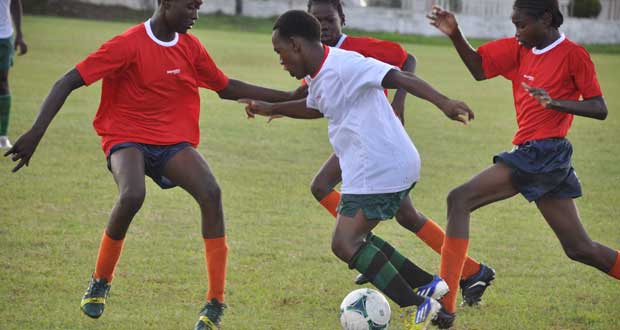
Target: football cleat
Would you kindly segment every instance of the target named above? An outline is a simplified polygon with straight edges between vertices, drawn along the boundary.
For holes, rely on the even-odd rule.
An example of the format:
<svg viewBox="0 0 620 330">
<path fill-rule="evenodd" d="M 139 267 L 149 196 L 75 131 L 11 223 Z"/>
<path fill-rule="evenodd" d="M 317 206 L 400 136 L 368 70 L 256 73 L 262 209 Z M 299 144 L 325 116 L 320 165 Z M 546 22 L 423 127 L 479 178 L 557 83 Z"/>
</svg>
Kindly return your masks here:
<svg viewBox="0 0 620 330">
<path fill-rule="evenodd" d="M 415 315 L 412 325 L 413 328 L 418 327 L 422 324 L 422 329 L 426 329 L 433 319 L 435 319 L 437 314 L 442 307 L 440 303 L 433 299 L 427 297 L 422 305 L 418 306 Z"/>
<path fill-rule="evenodd" d="M 481 298 L 487 288 L 495 278 L 495 273 L 494 269 L 481 263 L 479 272 L 467 278 L 460 281 L 460 285 L 463 301 L 461 305 L 464 306 L 473 306 L 477 305 L 481 302 Z"/>
<path fill-rule="evenodd" d="M 81 301 L 81 309 L 83 313 L 92 318 L 99 318 L 103 313 L 106 301 L 111 287 L 107 280 L 103 278 L 97 279 L 91 277 L 88 287 Z"/>
<path fill-rule="evenodd" d="M 0 149 L 8 149 L 12 148 L 12 145 L 10 141 L 7 136 L 0 136 Z"/>
<path fill-rule="evenodd" d="M 221 318 L 224 312 L 224 309 L 228 307 L 224 304 L 219 302 L 216 298 L 212 298 L 211 302 L 207 302 L 201 310 L 199 319 L 195 325 L 194 330 L 220 330 Z"/>
<path fill-rule="evenodd" d="M 432 324 L 442 330 L 447 330 L 451 329 L 454 323 L 456 317 L 455 314 L 447 312 L 443 306 L 442 306 L 435 316 L 431 321 Z"/>
<path fill-rule="evenodd" d="M 433 280 L 429 283 L 425 285 L 421 286 L 416 289 L 416 293 L 419 295 L 432 298 L 436 300 L 440 300 L 443 296 L 449 292 L 449 289 L 447 283 L 437 275 L 433 275 Z"/>
<path fill-rule="evenodd" d="M 370 282 L 370 281 L 365 275 L 360 273 L 360 274 L 357 275 L 354 281 L 355 281 L 355 284 L 360 285 L 362 285 Z"/>
</svg>

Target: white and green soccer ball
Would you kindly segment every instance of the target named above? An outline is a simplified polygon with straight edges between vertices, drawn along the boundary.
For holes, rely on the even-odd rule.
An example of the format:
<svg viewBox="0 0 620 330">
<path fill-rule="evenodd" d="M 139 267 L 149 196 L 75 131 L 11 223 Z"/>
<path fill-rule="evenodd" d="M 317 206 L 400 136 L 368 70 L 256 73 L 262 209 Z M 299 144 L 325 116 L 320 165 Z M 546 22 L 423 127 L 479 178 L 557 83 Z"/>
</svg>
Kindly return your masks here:
<svg viewBox="0 0 620 330">
<path fill-rule="evenodd" d="M 376 290 L 364 288 L 352 291 L 345 297 L 340 307 L 340 321 L 343 330 L 383 330 L 388 329 L 391 313 L 390 305 L 384 296 Z"/>
</svg>

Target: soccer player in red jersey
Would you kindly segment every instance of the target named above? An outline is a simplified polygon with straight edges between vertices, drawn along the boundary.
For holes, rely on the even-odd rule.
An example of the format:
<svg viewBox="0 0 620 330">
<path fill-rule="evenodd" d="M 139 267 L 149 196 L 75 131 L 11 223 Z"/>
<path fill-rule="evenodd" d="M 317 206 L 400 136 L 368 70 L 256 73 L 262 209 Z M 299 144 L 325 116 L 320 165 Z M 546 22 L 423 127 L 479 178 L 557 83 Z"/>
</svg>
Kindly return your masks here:
<svg viewBox="0 0 620 330">
<path fill-rule="evenodd" d="M 345 14 L 340 0 L 308 0 L 308 12 L 314 16 L 321 24 L 321 42 L 328 46 L 356 52 L 369 57 L 400 68 L 406 72 L 415 72 L 416 59 L 397 43 L 368 37 L 360 37 L 348 36 L 342 32 L 342 28 L 345 24 Z M 311 184 L 311 191 L 316 200 L 335 217 L 337 213 L 336 208 L 341 198 L 341 193 L 333 188 L 342 181 L 341 170 L 338 158 L 333 152 L 315 176 Z M 436 252 L 440 253 L 444 238 L 444 231 L 438 224 L 415 209 L 410 199 L 406 197 L 402 202 L 409 205 L 402 207 L 395 217 L 399 224 L 414 233 L 424 242 Z M 462 286 L 462 295 L 466 304 L 474 305 L 479 303 L 485 288 L 493 281 L 495 274 L 493 269 L 467 256 L 463 274 L 463 284 L 472 282 Z M 404 124 L 404 115 L 406 91 L 402 89 L 397 89 L 391 103 L 393 110 Z M 373 242 L 386 253 L 400 259 L 400 253 L 378 235 L 370 234 L 367 241 Z M 355 281 L 359 284 L 363 284 L 369 281 L 361 273 Z M 423 286 L 421 291 L 427 287 Z"/>
<path fill-rule="evenodd" d="M 480 207 L 521 193 L 530 202 L 534 201 L 543 216 L 558 238 L 567 256 L 571 259 L 594 267 L 620 280 L 620 255 L 618 251 L 590 239 L 582 225 L 574 199 L 582 195 L 580 184 L 571 164 L 572 147 L 566 136 L 575 115 L 602 120 L 607 117 L 607 109 L 596 75 L 594 66 L 586 50 L 568 39 L 558 30 L 564 20 L 556 0 L 515 0 L 511 19 L 516 28 L 515 37 L 491 41 L 474 51 L 459 28 L 455 16 L 439 7 L 435 7 L 429 16 L 430 22 L 451 39 L 462 60 L 476 80 L 489 79 L 500 75 L 511 81 L 517 119 L 518 129 L 512 141 L 515 147 L 512 151 L 500 153 L 494 157 L 494 164 L 464 184 L 451 191 L 448 197 L 448 222 L 445 241 L 442 250 L 440 275 L 447 281 L 450 288 L 456 287 L 468 247 L 470 213 Z M 445 306 L 438 319 L 441 328 L 449 328 L 454 319 L 456 295 L 448 294 L 444 299 Z"/>
<path fill-rule="evenodd" d="M 199 87 L 211 89 L 224 99 L 253 98 L 275 101 L 289 100 L 292 94 L 258 87 L 229 78 L 217 67 L 199 40 L 187 32 L 197 19 L 202 0 L 163 0 L 154 14 L 147 22 L 135 26 L 106 42 L 57 81 L 46 98 L 32 127 L 15 142 L 5 155 L 12 155 L 12 161 L 19 161 L 13 171 L 17 171 L 29 162 L 50 123 L 72 91 L 80 87 L 103 79 L 100 105 L 94 120 L 94 128 L 101 137 L 102 148 L 107 158 L 109 168 L 119 189 L 119 197 L 112 211 L 101 241 L 95 270 L 81 304 L 82 312 L 95 319 L 102 315 L 113 277 L 114 270 L 121 253 L 125 236 L 131 221 L 140 208 L 145 198 L 145 175 L 150 176 L 161 188 L 181 187 L 193 196 L 200 206 L 208 280 L 207 302 L 201 312 L 195 329 L 219 329 L 220 318 L 224 308 L 224 292 L 228 246 L 226 240 L 220 189 L 206 161 L 196 148 L 199 142 L 199 114 L 200 108 Z"/>
</svg>

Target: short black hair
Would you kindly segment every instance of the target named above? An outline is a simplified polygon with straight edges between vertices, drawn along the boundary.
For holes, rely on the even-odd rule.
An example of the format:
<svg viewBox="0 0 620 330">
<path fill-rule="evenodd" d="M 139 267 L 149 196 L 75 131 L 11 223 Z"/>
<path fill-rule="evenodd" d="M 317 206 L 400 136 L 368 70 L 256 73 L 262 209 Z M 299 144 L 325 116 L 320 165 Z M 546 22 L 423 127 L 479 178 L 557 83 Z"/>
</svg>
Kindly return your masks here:
<svg viewBox="0 0 620 330">
<path fill-rule="evenodd" d="M 515 0 L 513 7 L 524 10 L 528 15 L 537 19 L 541 18 L 547 12 L 551 14 L 552 20 L 551 25 L 555 28 L 559 28 L 562 24 L 564 19 L 562 14 L 559 9 L 558 0 Z"/>
<path fill-rule="evenodd" d="M 324 4 L 328 4 L 334 7 L 337 11 L 341 21 L 341 25 L 345 25 L 345 14 L 344 14 L 342 2 L 339 0 L 309 0 L 307 6 L 308 11 L 310 11 L 312 5 L 320 3 Z"/>
<path fill-rule="evenodd" d="M 279 16 L 274 24 L 273 29 L 279 31 L 280 36 L 287 38 L 295 36 L 299 36 L 311 41 L 320 41 L 320 24 L 315 17 L 302 10 L 290 10 Z"/>
</svg>

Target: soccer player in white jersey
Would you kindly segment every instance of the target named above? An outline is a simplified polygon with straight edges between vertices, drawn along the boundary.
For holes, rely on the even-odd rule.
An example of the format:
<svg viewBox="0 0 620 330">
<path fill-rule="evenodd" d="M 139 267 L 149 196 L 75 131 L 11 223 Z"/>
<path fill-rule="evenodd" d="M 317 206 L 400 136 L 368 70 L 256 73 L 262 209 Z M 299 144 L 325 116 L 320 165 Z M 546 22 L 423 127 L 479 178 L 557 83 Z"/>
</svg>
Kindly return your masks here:
<svg viewBox="0 0 620 330">
<path fill-rule="evenodd" d="M 279 17 L 274 26 L 272 38 L 274 49 L 280 57 L 280 62 L 291 75 L 298 79 L 305 78 L 308 85 L 308 99 L 277 103 L 270 103 L 244 99 L 248 115 L 258 114 L 267 116 L 276 115 L 307 119 L 324 117 L 328 119 L 329 139 L 342 167 L 342 197 L 337 209 L 337 222 L 332 241 L 332 250 L 337 257 L 367 277 L 380 290 L 401 307 L 417 306 L 414 323 L 429 322 L 440 308 L 440 304 L 432 298 L 416 294 L 401 275 L 402 264 L 395 263 L 379 248 L 365 240 L 367 234 L 383 220 L 391 219 L 401 208 L 412 207 L 409 198 L 409 193 L 419 178 L 420 158 L 416 149 L 391 107 L 384 93 L 384 88 L 400 88 L 434 104 L 449 118 L 463 122 L 473 119 L 473 113 L 465 103 L 447 98 L 421 79 L 410 73 L 401 72 L 398 68 L 359 54 L 323 45 L 320 40 L 320 25 L 316 18 L 304 11 L 292 10 Z M 411 263 L 419 276 L 426 276 L 426 272 Z"/>
</svg>

